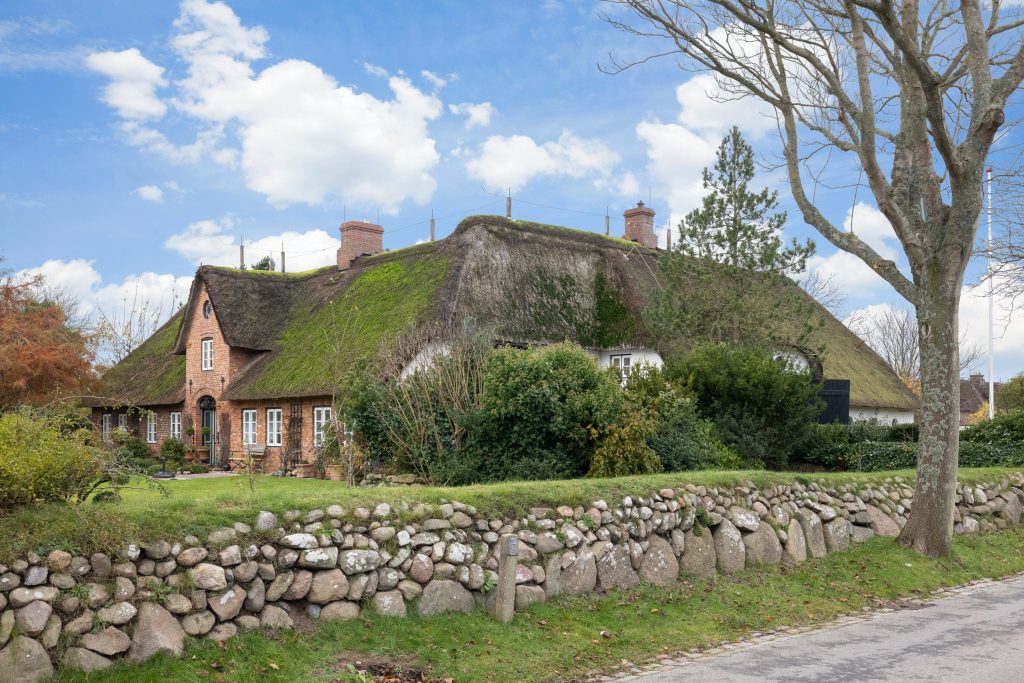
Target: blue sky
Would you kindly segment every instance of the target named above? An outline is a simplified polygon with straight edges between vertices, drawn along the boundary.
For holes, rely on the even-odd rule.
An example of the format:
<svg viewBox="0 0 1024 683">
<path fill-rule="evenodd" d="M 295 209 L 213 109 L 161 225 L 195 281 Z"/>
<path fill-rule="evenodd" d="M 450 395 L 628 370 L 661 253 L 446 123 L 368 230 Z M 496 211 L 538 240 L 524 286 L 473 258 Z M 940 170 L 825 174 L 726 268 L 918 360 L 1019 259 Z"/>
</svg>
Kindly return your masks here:
<svg viewBox="0 0 1024 683">
<path fill-rule="evenodd" d="M 601 20 L 599 3 L 562 0 L 517 3 L 411 2 L 187 2 L 0 3 L 0 253 L 14 271 L 39 272 L 82 297 L 84 309 L 111 311 L 137 293 L 169 308 L 174 294 L 182 296 L 198 263 L 237 264 L 238 243 L 244 239 L 249 263 L 284 243 L 290 271 L 331 263 L 342 218 L 382 219 L 388 249 L 426 239 L 432 209 L 443 237 L 467 214 L 504 212 L 503 188 L 513 187 L 515 217 L 602 231 L 605 207 L 611 212 L 613 235 L 622 233 L 622 210 L 649 196 L 661 227 L 675 223 L 701 197 L 700 174 L 728 126 L 736 123 L 765 157 L 778 153 L 773 123 L 754 102 L 715 103 L 706 97 L 714 82 L 661 59 L 613 76 L 599 71 L 611 52 L 626 58 L 648 51 Z M 819 239 L 813 269 L 834 277 L 847 296 L 842 312 L 904 304 L 876 275 Z M 899 245 L 861 187 L 854 216 L 856 230 L 880 249 L 898 258 Z M 844 189 L 818 191 L 818 200 L 835 224 L 849 223 L 855 177 L 838 166 L 830 175 Z M 1024 330 L 1014 321 L 997 342 L 997 377 L 1008 377 L 1024 368 Z M 969 338 L 984 342 L 984 301 L 967 296 L 963 323 Z M 767 170 L 760 181 L 778 188 L 790 215 L 787 236 L 814 236 L 793 210 L 780 177 Z"/>
</svg>

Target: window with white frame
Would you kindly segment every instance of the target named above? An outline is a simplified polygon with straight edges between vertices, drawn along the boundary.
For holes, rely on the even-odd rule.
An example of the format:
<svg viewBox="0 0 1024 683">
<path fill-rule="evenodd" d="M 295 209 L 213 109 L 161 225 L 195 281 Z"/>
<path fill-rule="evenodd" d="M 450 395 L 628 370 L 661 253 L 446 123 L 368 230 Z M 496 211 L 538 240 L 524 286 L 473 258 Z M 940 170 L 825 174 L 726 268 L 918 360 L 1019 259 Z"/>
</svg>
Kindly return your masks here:
<svg viewBox="0 0 1024 683">
<path fill-rule="evenodd" d="M 631 370 L 631 354 L 623 354 L 619 355 L 612 355 L 610 358 L 610 365 L 617 370 L 620 377 L 624 380 L 629 374 Z"/>
<path fill-rule="evenodd" d="M 157 415 L 152 412 L 146 414 L 146 439 L 147 443 L 156 443 L 157 439 Z"/>
<path fill-rule="evenodd" d="M 266 421 L 267 437 L 266 446 L 282 446 L 282 434 L 283 414 L 282 409 L 267 409 Z"/>
<path fill-rule="evenodd" d="M 102 441 L 109 442 L 111 438 L 111 434 L 112 416 L 109 414 L 103 414 L 101 420 Z"/>
<path fill-rule="evenodd" d="M 181 412 L 171 412 L 169 419 L 169 436 L 172 438 L 181 439 Z"/>
<path fill-rule="evenodd" d="M 212 370 L 213 368 L 213 340 L 209 338 L 201 340 L 201 369 L 205 371 Z"/>
<path fill-rule="evenodd" d="M 257 410 L 246 409 L 242 411 L 242 437 L 244 445 L 256 444 L 257 434 Z"/>
<path fill-rule="evenodd" d="M 325 440 L 326 429 L 331 417 L 331 409 L 328 405 L 327 407 L 314 407 L 313 412 L 313 442 L 314 446 L 322 446 Z"/>
<path fill-rule="evenodd" d="M 127 418 L 128 418 L 127 414 L 119 414 L 117 417 L 117 425 L 118 429 L 127 430 Z"/>
</svg>

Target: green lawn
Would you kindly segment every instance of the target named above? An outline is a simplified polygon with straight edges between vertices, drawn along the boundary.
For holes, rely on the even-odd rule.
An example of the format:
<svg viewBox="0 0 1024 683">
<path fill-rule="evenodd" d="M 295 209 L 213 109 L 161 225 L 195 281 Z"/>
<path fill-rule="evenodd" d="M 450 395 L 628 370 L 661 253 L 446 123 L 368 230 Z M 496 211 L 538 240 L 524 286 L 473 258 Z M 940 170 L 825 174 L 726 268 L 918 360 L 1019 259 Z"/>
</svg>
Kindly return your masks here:
<svg viewBox="0 0 1024 683">
<path fill-rule="evenodd" d="M 817 624 L 901 597 L 922 596 L 939 587 L 961 584 L 977 578 L 1002 576 L 1024 570 L 1024 528 L 978 537 L 956 539 L 954 559 L 933 560 L 899 547 L 891 539 L 878 539 L 794 569 L 780 567 L 746 572 L 733 578 L 681 583 L 671 590 L 649 587 L 597 597 L 560 599 L 519 614 L 506 626 L 481 613 L 421 619 L 390 620 L 371 614 L 349 622 L 327 624 L 309 633 L 286 633 L 272 637 L 250 632 L 219 647 L 209 641 L 193 642 L 181 659 L 156 658 L 141 667 L 121 666 L 97 676 L 62 674 L 58 681 L 163 682 L 233 681 L 266 683 L 274 681 L 366 681 L 345 672 L 343 660 L 378 655 L 398 658 L 410 667 L 425 670 L 428 677 L 450 677 L 457 681 L 509 681 L 536 682 L 572 679 L 597 670 L 615 670 L 623 660 L 640 663 L 657 657 L 744 638 L 755 632 Z"/>
<path fill-rule="evenodd" d="M 878 482 L 897 475 L 913 482 L 914 473 L 910 470 L 893 472 L 817 474 L 755 471 L 701 471 L 618 478 L 503 483 L 462 487 L 350 488 L 339 482 L 265 476 L 257 477 L 252 491 L 245 476 L 168 481 L 166 498 L 141 487 L 125 491 L 123 501 L 117 504 L 85 504 L 75 508 L 54 504 L 28 507 L 0 517 L 0 562 L 8 562 L 30 550 L 42 553 L 57 548 L 74 552 L 109 551 L 127 543 L 157 538 L 178 539 L 189 533 L 201 536 L 211 529 L 238 521 L 252 523 L 258 510 L 268 510 L 279 513 L 289 509 L 304 510 L 338 503 L 348 510 L 359 506 L 372 507 L 378 502 L 438 504 L 443 500 L 455 500 L 474 506 L 487 515 L 500 515 L 512 510 L 521 514 L 532 506 L 556 504 L 587 504 L 600 498 L 612 502 L 624 495 L 647 495 L 653 490 L 690 484 L 728 487 L 749 480 L 761 488 L 780 483 L 819 481 L 832 485 L 856 482 Z M 961 469 L 960 481 L 996 481 L 1017 470 L 1001 468 Z"/>
</svg>

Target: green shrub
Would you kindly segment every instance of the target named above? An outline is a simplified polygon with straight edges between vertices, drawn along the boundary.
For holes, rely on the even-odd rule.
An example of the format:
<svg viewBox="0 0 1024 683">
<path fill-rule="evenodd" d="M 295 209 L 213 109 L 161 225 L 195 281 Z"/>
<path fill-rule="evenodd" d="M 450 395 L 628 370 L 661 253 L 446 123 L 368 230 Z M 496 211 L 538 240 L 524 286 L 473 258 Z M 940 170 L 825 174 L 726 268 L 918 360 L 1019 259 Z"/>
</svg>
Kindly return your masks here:
<svg viewBox="0 0 1024 683">
<path fill-rule="evenodd" d="M 917 468 L 917 444 L 904 441 L 863 441 L 847 445 L 845 450 L 835 449 L 830 460 L 821 464 L 840 470 L 869 472 Z M 961 441 L 959 448 L 959 467 L 1024 467 L 1024 446 L 1008 446 Z"/>
<path fill-rule="evenodd" d="M 182 463 L 187 450 L 186 444 L 180 439 L 171 436 L 162 443 L 160 451 L 161 457 L 166 459 L 169 463 L 177 465 Z"/>
<path fill-rule="evenodd" d="M 184 463 L 181 467 L 181 469 L 185 470 L 192 474 L 208 473 L 210 470 L 209 466 L 199 463 Z"/>
<path fill-rule="evenodd" d="M 482 408 L 467 421 L 466 463 L 476 469 L 475 481 L 489 481 L 580 477 L 589 472 L 593 453 L 619 416 L 623 403 L 623 394 L 615 374 L 600 370 L 595 361 L 584 349 L 572 344 L 559 344 L 527 351 L 506 348 L 494 350 L 487 362 L 483 382 Z"/>
<path fill-rule="evenodd" d="M 981 422 L 962 430 L 960 434 L 961 443 L 969 442 L 1008 446 L 1024 446 L 1024 409 L 1016 409 L 995 415 L 994 419 Z"/>
<path fill-rule="evenodd" d="M 701 416 L 713 421 L 723 442 L 739 454 L 745 466 L 778 469 L 785 467 L 791 455 L 805 443 L 822 408 L 822 403 L 818 396 L 818 388 L 808 373 L 799 371 L 784 359 L 774 359 L 770 353 L 759 349 L 721 344 L 707 344 L 696 348 L 680 362 L 672 364 L 669 369 L 670 378 L 677 378 L 696 400 L 696 408 Z"/>
<path fill-rule="evenodd" d="M 595 477 L 613 477 L 656 473 L 662 471 L 662 464 L 654 450 L 648 444 L 656 429 L 656 416 L 644 409 L 626 411 L 619 422 L 611 426 L 608 433 L 594 453 L 588 475 Z"/>
<path fill-rule="evenodd" d="M 105 474 L 108 463 L 105 452 L 85 444 L 89 436 L 88 430 L 79 430 L 64 436 L 57 421 L 25 412 L 0 415 L 0 510 L 8 510 L 35 502 L 83 500 Z"/>
</svg>

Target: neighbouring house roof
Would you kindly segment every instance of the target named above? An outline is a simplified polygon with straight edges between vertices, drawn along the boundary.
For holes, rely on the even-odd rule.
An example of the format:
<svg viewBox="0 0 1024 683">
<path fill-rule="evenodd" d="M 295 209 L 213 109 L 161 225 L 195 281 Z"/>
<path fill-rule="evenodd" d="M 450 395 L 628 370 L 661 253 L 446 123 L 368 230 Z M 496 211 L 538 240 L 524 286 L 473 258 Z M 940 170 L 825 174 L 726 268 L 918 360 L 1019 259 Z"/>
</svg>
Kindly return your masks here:
<svg viewBox="0 0 1024 683">
<path fill-rule="evenodd" d="M 349 269 L 340 272 L 333 266 L 305 273 L 285 274 L 206 266 L 198 270 L 192 293 L 204 284 L 229 345 L 265 352 L 233 378 L 223 398 L 234 400 L 330 395 L 335 363 L 346 364 L 372 358 L 384 342 L 429 322 L 449 327 L 469 318 L 493 329 L 497 339 L 532 344 L 570 340 L 590 348 L 613 348 L 628 345 L 654 346 L 640 316 L 656 286 L 657 251 L 632 243 L 590 232 L 488 216 L 474 216 L 464 219 L 447 239 L 357 259 Z M 917 401 L 879 356 L 822 307 L 823 325 L 812 334 L 811 343 L 822 348 L 824 377 L 851 379 L 851 405 L 914 410 Z M 180 401 L 184 381 L 182 312 L 106 375 L 110 395 Z M 137 377 L 164 388 L 161 392 L 134 387 Z"/>
<path fill-rule="evenodd" d="M 989 400 L 989 387 L 988 383 L 984 378 L 978 379 L 960 379 L 960 413 L 972 414 L 976 412 L 981 408 L 982 404 Z M 996 383 L 997 389 L 1000 383 Z"/>
</svg>

